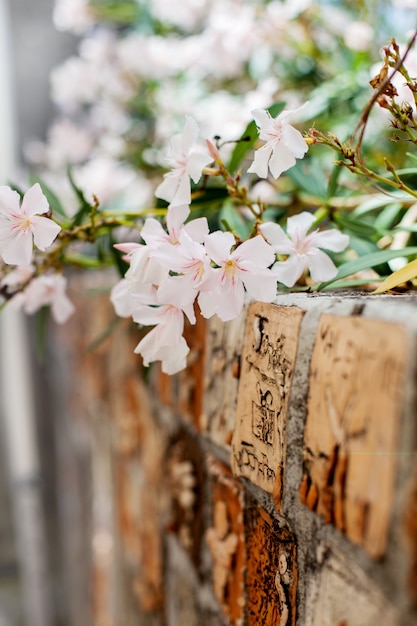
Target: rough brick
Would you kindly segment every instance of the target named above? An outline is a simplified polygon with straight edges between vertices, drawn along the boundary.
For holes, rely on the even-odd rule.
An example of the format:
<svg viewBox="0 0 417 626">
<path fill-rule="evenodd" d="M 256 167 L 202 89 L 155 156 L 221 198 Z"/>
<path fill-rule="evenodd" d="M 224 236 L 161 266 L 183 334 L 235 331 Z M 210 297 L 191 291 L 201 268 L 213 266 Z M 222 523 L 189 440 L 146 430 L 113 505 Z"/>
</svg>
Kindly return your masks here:
<svg viewBox="0 0 417 626">
<path fill-rule="evenodd" d="M 206 363 L 204 382 L 203 414 L 201 422 L 202 430 L 209 436 L 211 440 L 224 447 L 229 448 L 234 427 L 238 388 L 239 369 L 245 320 L 244 313 L 236 319 L 226 323 L 215 317 L 210 319 L 207 326 Z"/>
<path fill-rule="evenodd" d="M 229 619 L 231 626 L 237 626 L 243 623 L 245 601 L 244 596 L 244 572 L 246 564 L 243 516 L 244 498 L 243 488 L 224 465 L 216 460 L 210 455 L 208 459 L 208 469 L 211 480 L 211 485 L 213 500 L 212 526 L 206 531 L 206 540 L 212 555 L 213 566 L 212 571 L 214 593 L 225 615 Z"/>
<path fill-rule="evenodd" d="M 387 600 L 382 592 L 359 568 L 355 563 L 338 552 L 332 551 L 326 545 L 319 546 L 321 568 L 312 575 L 307 586 L 306 621 L 305 626 L 400 626 L 399 617 L 397 611 Z"/>
<path fill-rule="evenodd" d="M 203 519 L 204 503 L 206 495 L 204 462 L 202 453 L 197 439 L 184 428 L 181 428 L 171 439 L 166 452 L 165 468 L 164 477 L 161 477 L 161 489 L 165 491 L 168 496 L 168 509 L 166 513 L 167 522 L 166 527 L 169 531 L 175 533 L 179 542 L 188 553 L 194 565 L 198 571 L 200 560 L 200 554 L 204 523 Z"/>
<path fill-rule="evenodd" d="M 287 626 L 296 626 L 296 599 L 297 577 L 296 548 L 295 539 L 288 529 L 282 526 L 275 520 L 260 506 L 253 503 L 247 506 L 245 510 L 245 527 L 247 558 L 246 588 L 247 592 L 247 618 L 249 626 L 276 626 L 280 624 Z"/>
<path fill-rule="evenodd" d="M 256 485 L 273 494 L 278 509 L 281 505 L 286 439 L 287 409 L 296 356 L 298 337 L 303 311 L 294 307 L 279 307 L 267 304 L 253 303 L 249 308 L 246 324 L 236 416 L 236 424 L 232 444 L 232 467 L 235 475 L 247 477 Z"/>
<path fill-rule="evenodd" d="M 397 459 L 396 453 L 407 350 L 405 329 L 400 325 L 355 317 L 339 317 L 325 314 L 321 317 L 311 362 L 307 414 L 304 439 L 304 476 L 300 490 L 300 498 L 304 503 L 342 531 L 355 543 L 362 546 L 373 557 L 380 557 L 385 550 L 390 519 Z"/>
</svg>

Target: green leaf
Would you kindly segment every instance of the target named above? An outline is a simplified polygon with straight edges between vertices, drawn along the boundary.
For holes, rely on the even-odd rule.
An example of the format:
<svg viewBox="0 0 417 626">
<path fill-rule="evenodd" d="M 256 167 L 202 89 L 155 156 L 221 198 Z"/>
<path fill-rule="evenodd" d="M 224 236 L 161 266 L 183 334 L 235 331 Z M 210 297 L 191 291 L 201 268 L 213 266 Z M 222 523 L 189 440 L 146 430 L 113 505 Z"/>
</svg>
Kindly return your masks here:
<svg viewBox="0 0 417 626">
<path fill-rule="evenodd" d="M 55 193 L 40 177 L 35 174 L 30 174 L 29 180 L 32 185 L 36 183 L 40 185 L 45 196 L 53 213 L 57 213 L 66 219 L 68 217 L 63 207 L 61 202 L 58 197 Z"/>
<path fill-rule="evenodd" d="M 403 257 L 417 255 L 417 247 L 408 247 L 398 250 L 385 250 L 369 254 L 344 264 L 339 267 L 338 273 L 335 278 L 320 285 L 318 289 L 323 289 L 337 281 L 363 270 L 373 268 L 377 266 L 399 257 Z"/>
<path fill-rule="evenodd" d="M 331 198 L 336 195 L 336 192 L 338 188 L 338 180 L 343 169 L 340 165 L 335 165 L 330 176 L 327 191 L 327 198 Z"/>
<path fill-rule="evenodd" d="M 295 183 L 297 187 L 305 192 L 309 195 L 319 199 L 325 202 L 328 198 L 328 191 L 326 187 L 323 171 L 319 164 L 315 162 L 311 162 L 308 166 L 298 160 L 295 166 L 288 170 L 286 173 L 291 180 Z"/>
<path fill-rule="evenodd" d="M 374 237 L 378 232 L 372 224 L 366 222 L 362 219 L 358 219 L 354 216 L 350 214 L 339 213 L 335 213 L 334 220 L 339 227 L 344 231 L 349 231 L 362 238 L 367 239 Z"/>
<path fill-rule="evenodd" d="M 80 204 L 80 208 L 75 214 L 72 221 L 72 226 L 80 225 L 84 217 L 84 216 L 89 214 L 92 208 L 91 204 L 87 200 L 83 192 L 76 184 L 72 175 L 71 167 L 67 167 L 67 173 L 70 184 L 76 195 Z"/>
<path fill-rule="evenodd" d="M 379 208 L 395 203 L 400 203 L 405 201 L 409 202 L 411 197 L 403 192 L 390 191 L 390 195 L 383 194 L 379 194 L 372 197 L 366 200 L 356 208 L 353 212 L 354 215 L 359 216 Z"/>
<path fill-rule="evenodd" d="M 232 173 L 236 172 L 245 156 L 254 145 L 258 137 L 258 133 L 255 121 L 252 120 L 247 126 L 241 137 L 237 143 L 232 153 L 228 166 L 228 170 Z M 285 102 L 277 102 L 267 109 L 272 117 L 276 117 L 281 112 L 282 112 L 285 106 Z"/>
<path fill-rule="evenodd" d="M 221 223 L 226 224 L 228 230 L 238 235 L 242 239 L 247 239 L 249 236 L 253 225 L 253 221 L 249 221 L 243 218 L 234 205 L 230 202 L 226 202 L 220 212 L 219 219 Z"/>
<path fill-rule="evenodd" d="M 381 232 L 390 229 L 397 220 L 401 211 L 403 210 L 403 204 L 395 202 L 392 204 L 388 204 L 377 216 L 374 221 L 375 226 L 377 230 Z"/>
<path fill-rule="evenodd" d="M 399 285 L 413 279 L 417 277 L 417 258 L 409 263 L 405 266 L 394 272 L 384 280 L 384 282 L 372 293 L 377 294 L 383 293 L 398 286 Z"/>
</svg>

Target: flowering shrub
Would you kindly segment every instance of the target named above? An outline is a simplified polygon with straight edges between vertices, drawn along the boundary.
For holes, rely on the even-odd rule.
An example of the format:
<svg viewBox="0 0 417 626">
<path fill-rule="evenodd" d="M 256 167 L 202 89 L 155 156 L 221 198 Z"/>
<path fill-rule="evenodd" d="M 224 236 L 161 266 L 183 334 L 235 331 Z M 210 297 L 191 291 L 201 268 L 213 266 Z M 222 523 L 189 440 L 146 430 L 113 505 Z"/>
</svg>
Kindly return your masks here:
<svg viewBox="0 0 417 626">
<path fill-rule="evenodd" d="M 52 93 L 60 112 L 45 144 L 35 143 L 27 148 L 38 169 L 27 192 L 0 186 L 0 287 L 4 305 L 19 307 L 30 314 L 48 305 L 56 322 L 64 323 L 75 309 L 66 294 L 66 267 L 99 268 L 114 265 L 122 274 L 110 294 L 117 316 L 131 317 L 136 324 L 153 327 L 135 347 L 146 365 L 159 360 L 168 375 L 184 369 L 189 349 L 183 335 L 185 318 L 194 325 L 197 307 L 205 319 L 216 315 L 226 322 L 240 315 L 246 294 L 259 301 L 273 302 L 279 290 L 359 286 L 385 291 L 417 276 L 417 249 L 414 245 L 417 159 L 408 152 L 417 141 L 416 79 L 412 73 L 415 34 L 403 48 L 393 39 L 383 50 L 383 62 L 371 72 L 373 31 L 369 23 L 357 21 L 342 8 L 309 2 L 213 0 L 175 4 L 169 2 L 58 0 L 55 11 L 56 24 L 83 34 L 79 55 L 65 62 L 51 77 Z M 389 125 L 394 129 L 383 155 L 379 147 Z M 336 164 L 328 156 L 336 152 Z M 372 149 L 377 136 L 378 150 Z"/>
</svg>

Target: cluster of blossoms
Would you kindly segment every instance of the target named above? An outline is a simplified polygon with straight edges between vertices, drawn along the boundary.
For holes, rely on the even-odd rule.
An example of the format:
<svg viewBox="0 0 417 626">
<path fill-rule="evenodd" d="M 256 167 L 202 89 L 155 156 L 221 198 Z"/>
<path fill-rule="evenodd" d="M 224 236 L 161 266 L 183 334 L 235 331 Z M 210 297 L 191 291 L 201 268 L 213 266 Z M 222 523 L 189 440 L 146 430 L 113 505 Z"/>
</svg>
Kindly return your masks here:
<svg viewBox="0 0 417 626">
<path fill-rule="evenodd" d="M 205 136 L 212 136 L 221 129 L 227 129 L 227 139 L 236 139 L 245 123 L 248 110 L 265 107 L 279 98 L 295 108 L 303 101 L 305 92 L 315 92 L 315 76 L 331 76 L 334 50 L 341 46 L 359 59 L 370 49 L 374 34 L 372 25 L 355 20 L 354 12 L 330 2 L 318 3 L 308 0 L 188 0 L 178 3 L 162 0 L 111 3 L 98 0 L 55 0 L 54 20 L 58 29 L 70 31 L 81 37 L 77 52 L 51 72 L 51 95 L 58 113 L 50 128 L 46 142 L 33 141 L 26 149 L 28 159 L 35 164 L 43 179 L 61 198 L 69 213 L 76 200 L 66 178 L 66 167 L 71 164 L 74 179 L 82 189 L 99 197 L 101 203 L 132 211 L 148 205 L 152 198 L 153 188 L 149 181 L 154 173 L 159 174 L 163 147 L 182 122 L 184 111 L 192 111 Z M 132 13 L 131 22 L 123 22 L 124 28 L 112 28 L 112 17 L 117 23 L 119 10 L 121 15 Z M 315 116 L 322 111 L 323 97 L 319 86 L 313 107 Z M 314 48 L 314 56 L 307 52 Z"/>
<path fill-rule="evenodd" d="M 44 253 L 51 246 L 61 230 L 60 226 L 48 216 L 49 208 L 47 200 L 38 184 L 34 184 L 26 193 L 21 202 L 18 192 L 6 186 L 0 186 L 0 257 L 6 266 L 16 266 L 0 280 L 0 289 L 5 295 L 10 291 L 18 290 L 10 302 L 17 308 L 21 308 L 28 314 L 34 313 L 44 306 L 49 306 L 55 320 L 59 323 L 65 323 L 73 312 L 74 307 L 66 295 L 66 278 L 52 270 L 35 276 L 36 267 L 32 264 L 33 246 Z"/>
<path fill-rule="evenodd" d="M 273 302 L 277 292 L 277 280 L 291 288 L 308 267 L 315 281 L 331 280 L 338 272 L 332 261 L 319 247 L 339 252 L 348 246 L 349 238 L 335 230 L 308 233 L 315 220 L 314 216 L 305 212 L 288 219 L 287 235 L 279 225 L 269 222 L 261 224 L 257 235 L 241 243 L 232 233 L 218 230 L 210 232 L 206 217 L 186 221 L 190 214 L 191 190 L 190 179 L 199 182 L 203 170 L 216 156 L 216 148 L 208 141 L 208 153 L 197 145 L 198 127 L 194 119 L 188 116 L 183 133 L 172 138 L 168 161 L 172 168 L 156 190 L 156 195 L 169 202 L 166 220 L 167 231 L 155 218 L 148 218 L 141 230 L 142 243 L 125 243 L 116 245 L 130 266 L 125 276 L 112 290 L 111 298 L 118 316 L 131 317 L 137 324 L 155 326 L 138 344 L 135 351 L 142 355 L 145 365 L 160 359 L 164 373 L 172 374 L 184 368 L 189 348 L 183 336 L 185 316 L 191 324 L 195 324 L 195 303 L 205 319 L 216 315 L 225 322 L 239 316 L 242 309 L 246 292 L 254 299 L 265 302 Z M 260 137 L 266 143 L 257 150 L 249 171 L 266 178 L 269 169 L 275 178 L 292 166 L 307 152 L 307 146 L 301 134 L 287 122 L 293 112 L 284 111 L 274 119 L 266 110 L 255 110 L 253 114 L 259 128 Z M 277 260 L 277 255 L 284 255 L 286 260 Z"/>
</svg>

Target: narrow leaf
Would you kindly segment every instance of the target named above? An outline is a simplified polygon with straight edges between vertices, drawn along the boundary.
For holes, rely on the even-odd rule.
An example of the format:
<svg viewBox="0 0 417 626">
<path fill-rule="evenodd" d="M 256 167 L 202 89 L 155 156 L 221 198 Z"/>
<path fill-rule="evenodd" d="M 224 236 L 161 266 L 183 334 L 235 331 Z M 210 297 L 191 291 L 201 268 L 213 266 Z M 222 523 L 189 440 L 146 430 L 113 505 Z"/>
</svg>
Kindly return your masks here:
<svg viewBox="0 0 417 626">
<path fill-rule="evenodd" d="M 384 280 L 382 284 L 372 293 L 377 294 L 383 293 L 398 286 L 399 285 L 412 279 L 417 277 L 417 259 L 415 259 L 402 268 L 394 272 Z"/>
<path fill-rule="evenodd" d="M 369 254 L 341 265 L 337 274 L 334 279 L 321 284 L 319 288 L 323 289 L 329 285 L 341 279 L 349 276 L 363 270 L 373 268 L 396 258 L 414 255 L 417 255 L 417 247 L 408 247 L 398 250 L 385 250 Z"/>
</svg>

